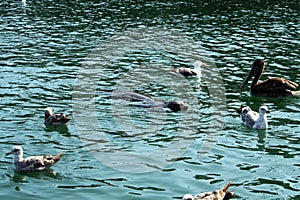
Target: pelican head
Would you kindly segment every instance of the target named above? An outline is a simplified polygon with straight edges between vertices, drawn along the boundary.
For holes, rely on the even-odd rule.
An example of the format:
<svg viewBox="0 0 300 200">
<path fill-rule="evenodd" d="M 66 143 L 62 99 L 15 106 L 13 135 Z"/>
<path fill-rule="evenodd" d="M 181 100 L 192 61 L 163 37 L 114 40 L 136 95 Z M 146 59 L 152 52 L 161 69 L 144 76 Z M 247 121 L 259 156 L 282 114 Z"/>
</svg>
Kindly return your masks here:
<svg viewBox="0 0 300 200">
<path fill-rule="evenodd" d="M 12 155 L 18 156 L 23 155 L 23 150 L 21 146 L 14 146 L 10 152 L 6 153 L 6 157 L 7 156 L 11 154 L 14 154 Z"/>
<path fill-rule="evenodd" d="M 194 200 L 194 197 L 190 194 L 185 194 L 182 199 L 183 200 Z"/>
<path fill-rule="evenodd" d="M 252 82 L 256 84 L 260 77 L 263 71 L 264 67 L 265 64 L 263 60 L 259 59 L 257 59 L 252 65 L 252 67 L 246 78 L 240 88 L 241 91 L 244 87 L 253 76 L 255 76 L 255 80 Z"/>
</svg>

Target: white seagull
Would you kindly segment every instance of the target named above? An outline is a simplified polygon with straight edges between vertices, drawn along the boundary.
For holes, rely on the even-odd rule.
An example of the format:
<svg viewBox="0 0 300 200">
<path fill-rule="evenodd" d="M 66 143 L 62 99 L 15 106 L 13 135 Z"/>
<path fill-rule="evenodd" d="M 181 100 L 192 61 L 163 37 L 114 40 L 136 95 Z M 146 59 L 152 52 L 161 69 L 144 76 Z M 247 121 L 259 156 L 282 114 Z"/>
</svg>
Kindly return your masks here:
<svg viewBox="0 0 300 200">
<path fill-rule="evenodd" d="M 40 156 L 32 156 L 25 158 L 23 158 L 23 150 L 21 146 L 14 146 L 12 150 L 10 152 L 6 153 L 6 156 L 10 154 L 14 154 L 14 169 L 19 172 L 31 172 L 44 170 L 48 170 L 51 166 L 55 164 L 60 160 L 62 153 L 58 154 L 55 156 L 48 155 Z M 49 173 L 51 173 L 55 175 L 54 171 Z"/>
<path fill-rule="evenodd" d="M 44 123 L 50 125 L 55 125 L 57 126 L 64 125 L 69 121 L 72 119 L 70 117 L 69 119 L 67 115 L 62 113 L 60 114 L 53 114 L 53 110 L 54 111 L 51 107 L 47 107 L 49 108 L 46 108 L 44 112 L 45 114 L 44 119 Z"/>
<path fill-rule="evenodd" d="M 242 105 L 240 109 L 237 109 L 237 111 L 240 115 L 240 116 L 247 127 L 255 129 L 268 129 L 268 123 L 266 115 L 267 112 L 269 112 L 268 108 L 265 106 L 261 106 L 259 109 L 259 113 L 258 113 L 254 111 L 248 106 L 242 107 Z"/>
<path fill-rule="evenodd" d="M 171 73 L 172 72 L 183 75 L 183 76 L 188 78 L 189 77 L 197 77 L 199 80 L 201 76 L 201 68 L 202 66 L 206 66 L 206 64 L 200 61 L 195 61 L 194 64 L 194 69 L 186 68 L 179 68 L 171 69 Z"/>
<path fill-rule="evenodd" d="M 229 185 L 230 187 L 230 182 L 229 182 L 222 188 L 220 190 L 216 190 L 212 192 L 207 192 L 199 194 L 198 194 L 194 196 L 190 194 L 187 194 L 183 196 L 182 200 L 228 200 L 233 197 L 234 193 L 229 191 L 228 192 Z"/>
</svg>

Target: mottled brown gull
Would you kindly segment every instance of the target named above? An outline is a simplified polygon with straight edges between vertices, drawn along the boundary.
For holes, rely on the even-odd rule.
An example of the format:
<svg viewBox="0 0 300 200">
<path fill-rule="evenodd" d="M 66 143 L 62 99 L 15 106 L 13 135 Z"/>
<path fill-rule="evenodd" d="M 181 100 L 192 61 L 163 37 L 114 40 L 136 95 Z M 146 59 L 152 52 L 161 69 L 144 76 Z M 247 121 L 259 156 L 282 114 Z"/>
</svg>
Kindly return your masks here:
<svg viewBox="0 0 300 200">
<path fill-rule="evenodd" d="M 45 112 L 44 121 L 45 124 L 57 126 L 61 125 L 65 125 L 67 122 L 71 120 L 71 118 L 67 118 L 69 117 L 67 115 L 62 113 L 60 114 L 53 114 L 53 110 L 54 111 L 51 107 L 47 107 L 49 108 L 46 108 L 44 112 Z"/>
<path fill-rule="evenodd" d="M 187 194 L 183 196 L 182 200 L 228 200 L 234 196 L 233 192 L 228 191 L 229 185 L 230 187 L 230 182 L 224 186 L 224 187 L 219 190 L 216 190 L 212 192 L 207 192 L 195 195 L 195 196 L 190 195 L 192 194 Z"/>
<path fill-rule="evenodd" d="M 44 170 L 48 170 L 51 166 L 55 164 L 60 160 L 62 153 L 58 154 L 55 156 L 48 155 L 38 156 L 32 156 L 25 158 L 23 158 L 23 150 L 21 146 L 14 146 L 12 150 L 5 155 L 14 154 L 14 169 L 19 172 L 31 172 Z M 55 173 L 51 172 L 52 173 L 55 175 Z"/>
<path fill-rule="evenodd" d="M 201 67 L 206 65 L 206 64 L 200 61 L 195 61 L 194 64 L 194 69 L 186 68 L 179 68 L 171 69 L 171 73 L 172 72 L 183 75 L 183 76 L 188 78 L 191 77 L 197 77 L 200 81 L 201 73 Z"/>
</svg>

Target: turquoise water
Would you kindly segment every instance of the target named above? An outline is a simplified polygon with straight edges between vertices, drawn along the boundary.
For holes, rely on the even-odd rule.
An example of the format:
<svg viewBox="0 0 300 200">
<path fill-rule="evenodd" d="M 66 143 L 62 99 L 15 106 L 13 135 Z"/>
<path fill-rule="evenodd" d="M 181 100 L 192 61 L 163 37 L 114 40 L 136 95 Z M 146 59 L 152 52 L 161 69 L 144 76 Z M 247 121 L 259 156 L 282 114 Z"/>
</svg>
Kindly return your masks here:
<svg viewBox="0 0 300 200">
<path fill-rule="evenodd" d="M 236 199 L 300 199 L 300 164 L 299 160 L 300 114 L 299 98 L 291 97 L 272 99 L 251 96 L 247 89 L 240 93 L 239 88 L 255 59 L 262 58 L 267 64 L 261 80 L 271 77 L 283 77 L 300 84 L 299 33 L 299 1 L 256 1 L 245 3 L 230 1 L 149 1 L 145 2 L 115 1 L 100 2 L 94 1 L 28 1 L 25 6 L 21 2 L 12 0 L 0 2 L 0 68 L 0 88 L 1 102 L 0 106 L 1 180 L 0 199 L 82 199 L 180 199 L 186 193 L 194 194 L 222 188 L 229 180 Z M 65 153 L 62 160 L 51 168 L 58 176 L 46 172 L 21 174 L 14 171 L 12 158 L 3 156 L 16 144 L 23 146 L 26 155 Z M 107 92 L 125 90 L 135 91 L 165 101 L 179 99 L 189 103 L 190 109 L 186 112 L 176 113 L 129 106 L 107 97 Z M 267 105 L 271 112 L 268 116 L 270 129 L 264 131 L 250 130 L 244 126 L 234 110 L 242 104 L 248 105 L 257 110 L 261 104 Z M 191 67 L 196 58 L 206 62 L 201 83 L 194 80 L 187 80 L 169 73 L 170 68 L 181 67 Z M 67 127 L 46 127 L 43 123 L 43 109 L 52 106 L 56 112 L 71 113 L 72 119 Z"/>
</svg>

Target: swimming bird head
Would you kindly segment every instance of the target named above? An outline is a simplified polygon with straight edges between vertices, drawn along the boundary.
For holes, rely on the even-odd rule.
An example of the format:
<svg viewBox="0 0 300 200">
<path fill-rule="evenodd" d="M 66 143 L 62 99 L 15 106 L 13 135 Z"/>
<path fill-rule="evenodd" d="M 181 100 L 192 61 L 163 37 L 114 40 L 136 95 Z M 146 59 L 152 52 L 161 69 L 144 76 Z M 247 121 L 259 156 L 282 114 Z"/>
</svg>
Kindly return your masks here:
<svg viewBox="0 0 300 200">
<path fill-rule="evenodd" d="M 257 59 L 252 65 L 252 67 L 250 71 L 244 81 L 240 88 L 241 91 L 244 87 L 253 76 L 255 76 L 255 80 L 252 82 L 256 84 L 260 77 L 263 71 L 264 67 L 265 64 L 263 60 L 259 59 Z"/>
<path fill-rule="evenodd" d="M 15 155 L 16 156 L 22 156 L 23 154 L 23 150 L 21 146 L 14 146 L 10 152 L 6 153 L 6 157 L 7 156 L 11 154 Z"/>
<path fill-rule="evenodd" d="M 183 200 L 194 200 L 194 197 L 190 194 L 185 194 L 182 199 Z"/>
<path fill-rule="evenodd" d="M 261 106 L 259 109 L 259 113 L 261 114 L 270 113 L 270 112 L 266 106 Z"/>
<path fill-rule="evenodd" d="M 171 110 L 177 112 L 177 111 L 186 110 L 188 109 L 188 105 L 186 104 L 182 101 L 177 100 L 173 100 L 171 101 L 170 101 L 166 103 L 165 102 L 165 106 L 169 108 Z"/>
<path fill-rule="evenodd" d="M 200 61 L 195 61 L 194 64 L 194 70 L 201 72 L 201 67 L 207 66 L 206 65 L 206 64 Z"/>
<path fill-rule="evenodd" d="M 53 115 L 53 113 L 54 109 L 50 107 L 47 107 L 44 111 L 45 115 L 45 119 L 52 115 Z"/>
</svg>

